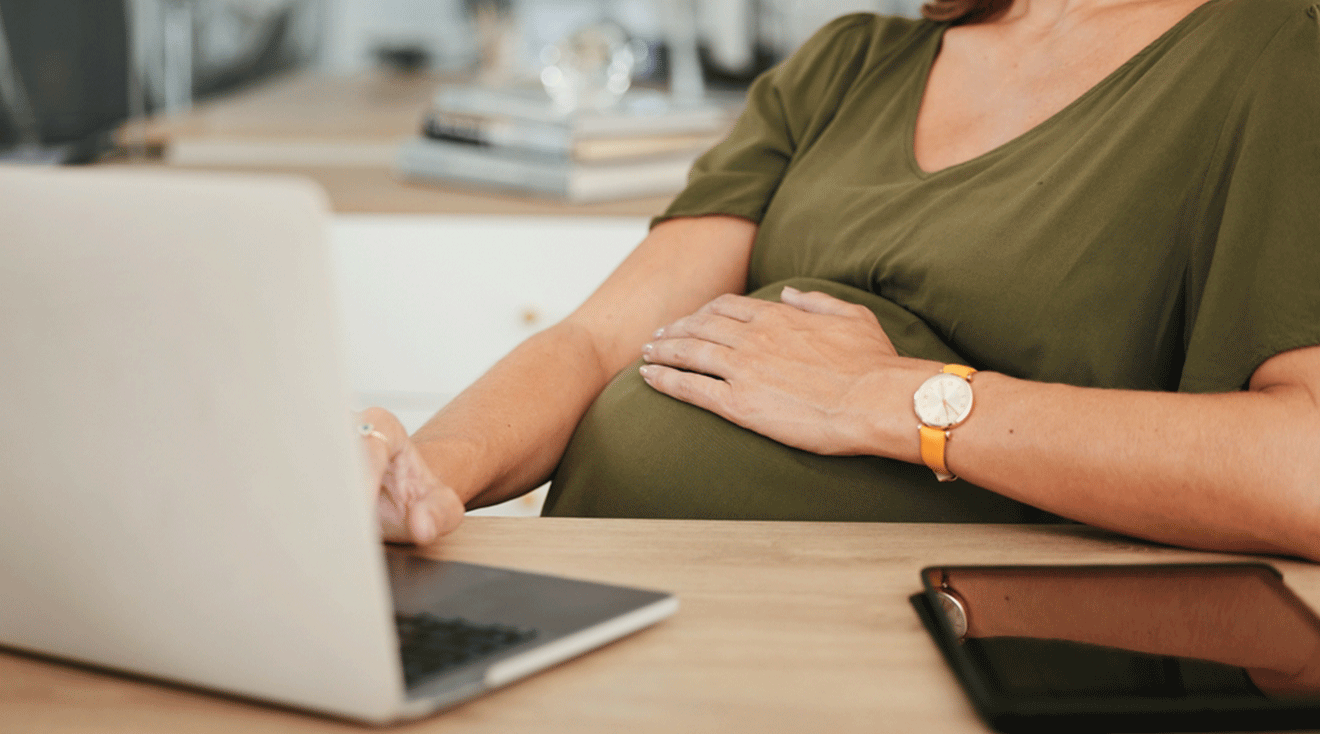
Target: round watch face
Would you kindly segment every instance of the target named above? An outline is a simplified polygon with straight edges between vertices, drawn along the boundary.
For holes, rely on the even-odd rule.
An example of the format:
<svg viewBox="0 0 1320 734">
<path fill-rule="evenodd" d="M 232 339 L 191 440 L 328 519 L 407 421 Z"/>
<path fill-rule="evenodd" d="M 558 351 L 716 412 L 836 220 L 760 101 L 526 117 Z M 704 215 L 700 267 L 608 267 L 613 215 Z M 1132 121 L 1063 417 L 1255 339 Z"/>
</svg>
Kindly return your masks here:
<svg viewBox="0 0 1320 734">
<path fill-rule="evenodd" d="M 941 609 L 948 620 L 951 628 L 958 639 L 964 638 L 967 632 L 968 623 L 966 607 L 959 596 L 950 589 L 938 589 L 934 591 L 939 601 Z"/>
<path fill-rule="evenodd" d="M 946 428 L 954 426 L 965 420 L 972 408 L 972 388 L 967 380 L 954 374 L 940 373 L 926 380 L 914 395 L 914 405 L 917 416 L 923 424 L 937 428 Z"/>
</svg>

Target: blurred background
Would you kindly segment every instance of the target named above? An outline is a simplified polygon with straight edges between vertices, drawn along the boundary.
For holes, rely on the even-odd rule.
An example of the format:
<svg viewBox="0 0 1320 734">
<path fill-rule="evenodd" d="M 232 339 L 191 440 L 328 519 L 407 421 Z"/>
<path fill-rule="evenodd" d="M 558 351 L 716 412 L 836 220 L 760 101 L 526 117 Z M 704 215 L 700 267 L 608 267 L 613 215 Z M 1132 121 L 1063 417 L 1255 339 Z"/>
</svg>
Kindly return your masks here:
<svg viewBox="0 0 1320 734">
<path fill-rule="evenodd" d="M 606 21 L 623 29 L 635 53 L 634 84 L 667 84 L 673 67 L 671 48 L 694 39 L 702 74 L 709 87 L 736 89 L 794 49 L 821 24 L 841 14 L 859 10 L 915 16 L 920 0 L 0 0 L 0 146 L 9 156 L 74 161 L 91 159 L 111 145 L 108 133 L 124 119 L 181 110 L 297 68 L 344 76 L 385 68 L 401 72 L 484 73 L 486 78 L 515 78 L 536 73 L 542 50 L 586 24 Z"/>
<path fill-rule="evenodd" d="M 324 189 L 331 211 L 330 230 L 354 407 L 382 406 L 396 413 L 411 432 L 526 337 L 569 314 L 627 254 L 684 183 L 692 160 L 727 132 L 755 75 L 788 55 L 824 22 L 854 10 L 916 16 L 921 0 L 0 0 L 0 164 L 88 163 L 116 167 L 301 176 Z M 536 515 L 546 491 L 542 489 L 480 513 Z M 572 105 L 562 110 L 555 92 L 567 89 Z M 558 83 L 586 79 L 575 89 Z"/>
</svg>

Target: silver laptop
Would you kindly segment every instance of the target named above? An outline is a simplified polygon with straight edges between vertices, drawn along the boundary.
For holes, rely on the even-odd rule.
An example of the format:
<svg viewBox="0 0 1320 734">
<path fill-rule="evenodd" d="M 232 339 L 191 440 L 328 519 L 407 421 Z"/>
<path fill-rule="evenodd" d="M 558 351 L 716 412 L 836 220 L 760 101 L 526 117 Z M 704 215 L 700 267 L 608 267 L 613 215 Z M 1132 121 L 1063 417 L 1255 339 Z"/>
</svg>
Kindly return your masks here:
<svg viewBox="0 0 1320 734">
<path fill-rule="evenodd" d="M 382 548 L 351 422 L 330 270 L 326 207 L 320 190 L 295 179 L 170 173 L 0 169 L 0 515 L 0 646 L 377 723 L 424 715 L 488 691 L 643 628 L 676 611 L 678 601 L 668 594 L 426 559 Z"/>
</svg>

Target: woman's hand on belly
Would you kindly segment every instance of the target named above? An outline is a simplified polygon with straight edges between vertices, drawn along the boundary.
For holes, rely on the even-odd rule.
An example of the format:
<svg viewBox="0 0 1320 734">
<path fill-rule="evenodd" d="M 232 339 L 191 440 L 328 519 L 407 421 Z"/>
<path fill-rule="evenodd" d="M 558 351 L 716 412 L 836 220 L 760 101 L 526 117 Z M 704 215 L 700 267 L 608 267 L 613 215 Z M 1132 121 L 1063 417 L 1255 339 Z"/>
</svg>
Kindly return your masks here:
<svg viewBox="0 0 1320 734">
<path fill-rule="evenodd" d="M 804 293 L 786 286 L 780 304 L 742 296 L 721 296 L 692 314 L 664 327 L 644 349 L 643 379 L 658 391 L 715 413 L 736 424 L 796 448 L 827 455 L 879 455 L 911 461 L 920 460 L 912 396 L 921 382 L 941 369 L 938 363 L 900 357 L 870 309 L 818 293 Z"/>
</svg>

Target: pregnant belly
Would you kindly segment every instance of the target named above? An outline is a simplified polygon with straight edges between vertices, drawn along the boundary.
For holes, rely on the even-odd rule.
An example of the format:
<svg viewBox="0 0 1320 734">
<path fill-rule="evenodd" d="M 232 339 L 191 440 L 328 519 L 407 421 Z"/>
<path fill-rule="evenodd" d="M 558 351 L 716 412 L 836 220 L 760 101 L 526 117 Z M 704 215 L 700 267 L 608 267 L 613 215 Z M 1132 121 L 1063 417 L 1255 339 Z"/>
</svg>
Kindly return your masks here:
<svg viewBox="0 0 1320 734">
<path fill-rule="evenodd" d="M 828 457 L 794 449 L 733 424 L 709 412 L 658 393 L 640 379 L 637 363 L 622 370 L 600 395 L 579 424 L 554 477 L 544 514 L 570 516 L 732 519 L 936 522 L 1058 522 L 1056 517 L 965 482 L 939 483 L 926 467 L 879 457 Z M 823 292 L 872 308 L 901 354 L 945 361 L 962 361 L 922 321 L 902 308 L 871 293 L 827 281 L 796 279 L 764 288 L 750 295 L 775 300 L 784 285 Z"/>
</svg>

